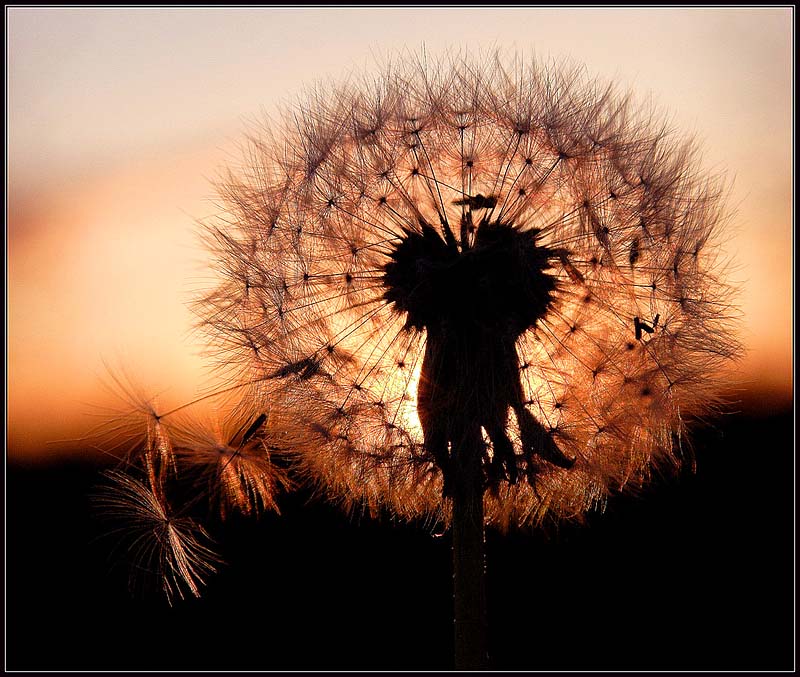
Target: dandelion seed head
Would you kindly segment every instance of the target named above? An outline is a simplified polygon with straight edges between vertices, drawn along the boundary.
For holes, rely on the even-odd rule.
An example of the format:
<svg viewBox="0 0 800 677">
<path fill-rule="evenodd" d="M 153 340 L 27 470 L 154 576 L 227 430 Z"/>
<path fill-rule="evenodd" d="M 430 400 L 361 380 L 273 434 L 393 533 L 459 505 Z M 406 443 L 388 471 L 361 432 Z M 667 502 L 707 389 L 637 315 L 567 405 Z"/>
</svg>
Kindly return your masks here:
<svg viewBox="0 0 800 677">
<path fill-rule="evenodd" d="M 225 364 L 234 364 L 240 381 L 257 384 L 247 396 L 254 412 L 280 402 L 286 437 L 300 466 L 335 498 L 407 516 L 448 519 L 448 479 L 463 428 L 480 428 L 484 449 L 482 464 L 487 520 L 501 526 L 540 522 L 546 518 L 577 518 L 616 491 L 641 485 L 655 469 L 679 464 L 686 419 L 713 408 L 722 366 L 737 354 L 731 297 L 719 248 L 726 221 L 721 180 L 702 173 L 694 146 L 669 131 L 662 117 L 579 68 L 498 56 L 485 62 L 454 56 L 439 61 L 401 60 L 373 78 L 318 90 L 252 140 L 245 166 L 220 185 L 228 216 L 212 229 L 221 277 L 220 286 L 201 301 L 202 314 Z"/>
</svg>

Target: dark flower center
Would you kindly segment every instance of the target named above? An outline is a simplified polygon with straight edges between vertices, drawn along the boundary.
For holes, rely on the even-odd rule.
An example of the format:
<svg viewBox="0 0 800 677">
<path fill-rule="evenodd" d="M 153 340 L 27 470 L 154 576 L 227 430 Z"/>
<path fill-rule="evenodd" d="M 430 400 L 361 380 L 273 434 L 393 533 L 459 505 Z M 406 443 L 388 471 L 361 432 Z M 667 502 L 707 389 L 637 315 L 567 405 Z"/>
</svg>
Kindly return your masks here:
<svg viewBox="0 0 800 677">
<path fill-rule="evenodd" d="M 516 349 L 517 339 L 546 315 L 556 288 L 556 277 L 545 272 L 556 252 L 536 245 L 537 230 L 520 230 L 509 223 L 483 221 L 476 231 L 473 246 L 461 250 L 445 241 L 430 224 L 422 223 L 420 231 L 408 232 L 390 255 L 391 260 L 384 268 L 385 299 L 406 315 L 406 328 L 427 331 L 426 346 L 419 384 L 417 406 L 426 448 L 444 474 L 445 494 L 452 492 L 455 475 L 480 485 L 486 480 L 494 487 L 503 478 L 514 484 L 518 475 L 518 460 L 507 431 L 509 408 L 514 411 L 519 428 L 528 478 L 533 483 L 538 467 L 532 456 L 536 455 L 565 468 L 573 463 L 560 452 L 548 433 L 526 408 Z M 482 427 L 493 445 L 491 459 L 480 441 Z"/>
<path fill-rule="evenodd" d="M 406 325 L 420 330 L 454 332 L 488 332 L 512 336 L 514 341 L 544 316 L 551 302 L 556 278 L 544 272 L 555 253 L 536 244 L 537 230 L 519 230 L 510 224 L 483 221 L 476 232 L 473 246 L 460 251 L 453 245 L 448 245 L 430 224 L 422 223 L 420 232 L 408 232 L 390 255 L 391 260 L 384 268 L 385 299 L 393 303 L 398 310 L 407 314 Z"/>
</svg>

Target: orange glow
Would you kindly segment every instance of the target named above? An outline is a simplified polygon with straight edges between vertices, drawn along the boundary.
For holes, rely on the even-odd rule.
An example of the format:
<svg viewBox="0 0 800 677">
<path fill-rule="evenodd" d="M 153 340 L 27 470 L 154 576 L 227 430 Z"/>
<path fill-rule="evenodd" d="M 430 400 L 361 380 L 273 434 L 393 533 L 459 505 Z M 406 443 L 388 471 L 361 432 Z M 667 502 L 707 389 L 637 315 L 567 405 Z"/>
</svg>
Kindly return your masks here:
<svg viewBox="0 0 800 677">
<path fill-rule="evenodd" d="M 93 425 L 92 414 L 109 399 L 100 386 L 107 377 L 105 362 L 112 368 L 122 366 L 149 390 L 166 389 L 161 399 L 166 405 L 187 400 L 209 380 L 200 352 L 203 343 L 189 334 L 195 320 L 185 304 L 209 276 L 201 265 L 205 255 L 197 239 L 197 225 L 189 210 L 197 215 L 210 212 L 204 200 L 213 193 L 208 182 L 195 168 L 214 165 L 219 153 L 205 150 L 171 156 L 160 168 L 123 168 L 107 177 L 100 176 L 48 191 L 45 201 L 21 203 L 11 195 L 9 251 L 9 400 L 8 404 L 9 444 L 12 454 L 54 455 L 75 445 L 47 444 L 55 440 L 80 437 Z"/>
<path fill-rule="evenodd" d="M 419 439 L 422 440 L 422 427 L 416 408 L 417 394 L 422 366 L 422 362 L 418 361 L 405 392 L 406 401 L 399 411 L 400 424 L 408 430 Z"/>
<path fill-rule="evenodd" d="M 466 45 L 509 44 L 557 55 L 567 52 L 599 74 L 615 77 L 675 112 L 675 127 L 697 130 L 708 166 L 727 171 L 734 180 L 729 203 L 734 211 L 728 252 L 736 261 L 747 351 L 731 393 L 751 409 L 785 406 L 792 396 L 792 240 L 791 9 L 759 10 L 436 10 L 422 17 L 419 10 L 318 10 L 191 13 L 191 29 L 176 38 L 187 61 L 164 56 L 176 46 L 156 37 L 177 25 L 169 12 L 13 9 L 9 10 L 8 251 L 8 450 L 10 459 L 46 459 L 81 448 L 81 444 L 48 444 L 55 440 L 81 437 L 93 424 L 92 412 L 108 400 L 100 385 L 107 363 L 121 364 L 168 407 L 191 399 L 210 379 L 202 337 L 191 332 L 195 319 L 185 305 L 195 291 L 212 286 L 207 256 L 197 240 L 197 219 L 214 213 L 212 178 L 234 153 L 228 140 L 241 137 L 242 119 L 293 94 L 317 76 L 345 72 L 354 61 L 362 63 L 375 43 L 391 49 L 426 42 L 431 52 L 443 50 L 442 25 Z M 104 22 L 149 38 L 146 54 L 110 39 L 114 33 Z M 207 31 L 223 42 L 213 47 L 218 63 L 200 52 L 196 31 Z M 50 33 L 58 36 L 48 54 L 39 41 Z M 419 364 L 407 392 L 414 403 Z M 96 35 L 95 54 L 87 46 L 86 34 Z M 410 421 L 417 416 L 411 405 L 403 414 Z M 248 41 L 237 38 L 246 26 Z"/>
</svg>

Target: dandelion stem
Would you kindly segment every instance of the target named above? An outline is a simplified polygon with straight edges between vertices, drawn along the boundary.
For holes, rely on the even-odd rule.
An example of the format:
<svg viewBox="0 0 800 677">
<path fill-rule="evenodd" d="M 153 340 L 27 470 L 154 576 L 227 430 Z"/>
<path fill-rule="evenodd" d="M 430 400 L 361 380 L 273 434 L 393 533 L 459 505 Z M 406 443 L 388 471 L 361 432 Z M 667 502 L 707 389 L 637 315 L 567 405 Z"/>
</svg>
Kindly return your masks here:
<svg viewBox="0 0 800 677">
<path fill-rule="evenodd" d="M 460 670 L 486 669 L 488 665 L 485 575 L 485 550 L 482 459 L 483 443 L 479 425 L 469 425 L 459 449 L 453 449 L 454 471 L 452 533 L 453 547 L 455 669 Z"/>
</svg>

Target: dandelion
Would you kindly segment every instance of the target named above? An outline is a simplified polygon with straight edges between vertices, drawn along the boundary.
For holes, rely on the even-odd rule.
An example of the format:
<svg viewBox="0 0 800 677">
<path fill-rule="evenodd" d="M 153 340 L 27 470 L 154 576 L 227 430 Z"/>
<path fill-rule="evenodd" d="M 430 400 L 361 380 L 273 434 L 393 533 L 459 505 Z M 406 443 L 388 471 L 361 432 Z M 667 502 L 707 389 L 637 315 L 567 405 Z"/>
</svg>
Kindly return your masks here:
<svg viewBox="0 0 800 677">
<path fill-rule="evenodd" d="M 362 508 L 451 527 L 453 538 L 456 667 L 486 666 L 484 529 L 542 525 L 548 521 L 577 520 L 618 492 L 631 490 L 691 459 L 686 422 L 714 411 L 724 366 L 739 353 L 732 296 L 721 248 L 726 222 L 723 181 L 702 171 L 695 146 L 672 132 L 663 117 L 576 67 L 496 55 L 485 61 L 464 57 L 400 59 L 375 77 L 314 89 L 284 116 L 251 133 L 243 167 L 230 171 L 219 185 L 224 217 L 206 230 L 221 280 L 197 305 L 222 369 L 231 374 L 229 387 L 201 399 L 237 392 L 240 402 L 217 423 L 199 423 L 183 416 L 196 401 L 165 411 L 120 377 L 114 381 L 127 406 L 100 431 L 105 445 L 125 450 L 125 469 L 110 474 L 116 489 L 101 493 L 100 505 L 131 524 L 128 533 L 137 570 L 161 570 L 166 598 L 197 594 L 218 561 L 188 511 L 203 498 L 225 518 L 234 510 L 250 516 L 277 509 L 276 494 L 289 486 L 287 468 L 348 509 Z M 176 503 L 173 487 L 182 477 L 194 478 L 189 498 Z"/>
<path fill-rule="evenodd" d="M 733 313 L 719 246 L 725 222 L 722 181 L 701 173 L 694 145 L 675 136 L 661 117 L 576 67 L 500 57 L 479 61 L 454 56 L 443 60 L 401 59 L 375 78 L 312 90 L 302 103 L 251 136 L 245 165 L 221 182 L 226 221 L 211 228 L 222 282 L 199 306 L 223 365 L 234 365 L 254 413 L 280 401 L 295 460 L 333 498 L 410 518 L 426 516 L 453 526 L 457 664 L 474 667 L 484 661 L 483 529 L 578 518 L 617 491 L 639 487 L 652 473 L 678 466 L 686 454 L 686 419 L 712 410 L 723 365 L 739 351 L 731 332 Z"/>
</svg>

